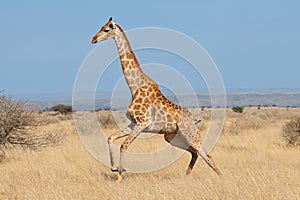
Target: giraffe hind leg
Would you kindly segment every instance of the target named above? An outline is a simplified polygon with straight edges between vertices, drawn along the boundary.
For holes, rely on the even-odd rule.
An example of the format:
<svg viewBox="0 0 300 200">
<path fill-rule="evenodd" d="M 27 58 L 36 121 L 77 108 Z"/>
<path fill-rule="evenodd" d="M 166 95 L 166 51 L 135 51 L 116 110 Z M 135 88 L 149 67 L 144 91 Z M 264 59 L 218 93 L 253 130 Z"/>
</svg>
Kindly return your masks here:
<svg viewBox="0 0 300 200">
<path fill-rule="evenodd" d="M 165 136 L 164 137 L 167 142 L 174 146 L 187 151 L 191 153 L 191 160 L 187 169 L 186 173 L 188 176 L 191 172 L 195 164 L 197 159 L 198 159 L 198 155 L 197 150 L 192 147 L 186 142 L 184 137 L 179 133 L 167 133 L 163 135 Z"/>
<path fill-rule="evenodd" d="M 212 159 L 212 157 L 208 154 L 207 154 L 203 149 L 198 152 L 198 153 L 211 168 L 219 175 L 222 175 L 218 168 L 216 166 Z"/>
<path fill-rule="evenodd" d="M 206 153 L 203 149 L 202 146 L 202 142 L 200 133 L 197 128 L 192 122 L 189 126 L 181 124 L 179 126 L 178 125 L 180 134 L 184 137 L 187 142 L 193 149 L 197 150 L 197 155 L 201 157 L 218 175 L 221 175 L 220 171 L 218 169 L 214 163 L 211 156 Z"/>
<path fill-rule="evenodd" d="M 190 162 L 187 170 L 186 173 L 188 175 L 190 174 L 198 158 L 198 155 L 197 150 L 196 150 L 190 146 L 188 150 L 191 154 L 192 158 L 191 156 L 191 160 Z"/>
</svg>

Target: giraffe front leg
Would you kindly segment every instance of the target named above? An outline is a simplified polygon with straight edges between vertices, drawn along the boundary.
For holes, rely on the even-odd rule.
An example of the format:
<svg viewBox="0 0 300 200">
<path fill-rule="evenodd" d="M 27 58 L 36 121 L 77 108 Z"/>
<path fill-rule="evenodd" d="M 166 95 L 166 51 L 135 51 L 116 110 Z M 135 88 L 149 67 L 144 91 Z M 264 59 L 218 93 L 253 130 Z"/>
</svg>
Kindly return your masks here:
<svg viewBox="0 0 300 200">
<path fill-rule="evenodd" d="M 115 164 L 116 164 L 113 148 L 113 144 L 115 140 L 119 139 L 128 135 L 129 134 L 127 130 L 125 129 L 124 131 L 120 131 L 113 134 L 109 136 L 107 141 L 109 146 L 109 153 L 111 165 L 111 171 L 113 172 L 117 172 L 118 170 L 118 169 Z"/>
<path fill-rule="evenodd" d="M 118 176 L 117 180 L 118 182 L 122 180 L 122 172 L 124 171 L 123 168 L 124 163 L 125 159 L 124 160 L 124 155 L 129 146 L 137 137 L 141 132 L 143 130 L 147 127 L 146 125 L 138 124 L 136 125 L 135 125 L 132 131 L 122 144 L 120 148 L 120 157 L 118 171 Z"/>
</svg>

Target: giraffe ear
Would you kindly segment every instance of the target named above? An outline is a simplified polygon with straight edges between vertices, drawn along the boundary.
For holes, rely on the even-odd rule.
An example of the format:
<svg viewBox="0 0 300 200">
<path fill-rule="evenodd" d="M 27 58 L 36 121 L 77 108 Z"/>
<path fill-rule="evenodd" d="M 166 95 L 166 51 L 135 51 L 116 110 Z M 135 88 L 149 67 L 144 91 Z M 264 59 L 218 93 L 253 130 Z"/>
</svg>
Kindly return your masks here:
<svg viewBox="0 0 300 200">
<path fill-rule="evenodd" d="M 112 17 L 111 18 L 110 16 L 109 21 L 112 21 Z"/>
</svg>

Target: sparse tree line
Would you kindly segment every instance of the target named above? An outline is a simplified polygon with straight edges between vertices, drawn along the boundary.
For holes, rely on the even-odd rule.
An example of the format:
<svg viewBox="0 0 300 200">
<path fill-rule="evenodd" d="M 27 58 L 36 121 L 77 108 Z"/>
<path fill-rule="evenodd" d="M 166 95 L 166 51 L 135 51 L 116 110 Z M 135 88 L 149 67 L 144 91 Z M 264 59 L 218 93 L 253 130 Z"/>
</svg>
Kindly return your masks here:
<svg viewBox="0 0 300 200">
<path fill-rule="evenodd" d="M 288 106 L 290 105 L 284 106 L 278 106 L 275 104 L 271 104 L 273 105 L 252 105 L 236 106 L 228 106 L 225 108 L 231 108 L 235 112 L 237 112 L 235 111 L 240 112 L 236 110 L 244 109 L 245 107 L 254 108 L 256 107 L 259 111 L 262 108 L 274 108 L 279 107 L 288 109 L 291 108 L 296 108 L 296 106 Z M 213 108 L 212 106 L 201 106 L 201 110 L 209 109 Z M 215 107 L 214 108 L 219 108 L 221 107 L 217 106 Z M 194 108 L 198 108 L 196 107 L 191 107 Z"/>
</svg>

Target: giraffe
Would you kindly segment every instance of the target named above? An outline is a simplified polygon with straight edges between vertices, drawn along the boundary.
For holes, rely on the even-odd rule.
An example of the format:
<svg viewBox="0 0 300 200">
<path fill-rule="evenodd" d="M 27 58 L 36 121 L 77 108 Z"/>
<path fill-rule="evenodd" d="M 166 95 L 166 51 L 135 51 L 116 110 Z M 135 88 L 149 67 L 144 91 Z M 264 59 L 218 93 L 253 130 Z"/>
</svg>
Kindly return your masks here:
<svg viewBox="0 0 300 200">
<path fill-rule="evenodd" d="M 108 137 L 109 152 L 112 172 L 118 172 L 117 181 L 122 181 L 122 173 L 126 170 L 123 168 L 124 160 L 124 154 L 130 145 L 138 136 L 142 132 L 146 132 L 163 134 L 166 141 L 172 145 L 185 150 L 191 153 L 191 159 L 186 174 L 190 174 L 199 156 L 219 175 L 221 174 L 209 155 L 205 151 L 202 147 L 202 142 L 200 133 L 194 121 L 192 114 L 186 109 L 178 105 L 173 103 L 166 98 L 159 89 L 158 84 L 143 71 L 122 28 L 110 18 L 106 24 L 101 29 L 92 39 L 92 44 L 105 40 L 113 38 L 117 47 L 124 76 L 130 90 L 132 96 L 132 100 L 127 109 L 127 117 L 131 120 L 131 124 L 125 129 L 113 134 Z M 113 153 L 112 146 L 115 140 L 126 137 L 120 147 L 120 155 L 118 168 L 116 166 L 116 161 Z"/>
</svg>

